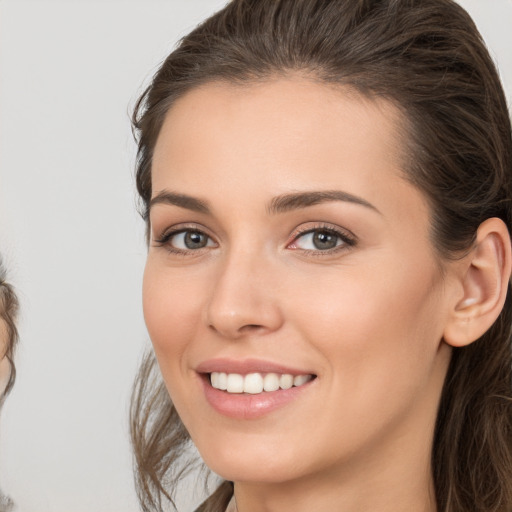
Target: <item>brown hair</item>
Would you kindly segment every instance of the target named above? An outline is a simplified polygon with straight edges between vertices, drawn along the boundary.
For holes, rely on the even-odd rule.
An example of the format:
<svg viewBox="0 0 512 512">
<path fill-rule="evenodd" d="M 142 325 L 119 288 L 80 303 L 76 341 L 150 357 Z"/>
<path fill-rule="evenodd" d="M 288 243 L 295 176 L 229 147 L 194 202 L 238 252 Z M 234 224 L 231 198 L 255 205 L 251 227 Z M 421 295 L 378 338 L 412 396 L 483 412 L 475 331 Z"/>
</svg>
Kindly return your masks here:
<svg viewBox="0 0 512 512">
<path fill-rule="evenodd" d="M 9 364 L 10 369 L 9 378 L 5 389 L 3 393 L 0 397 L 0 406 L 2 405 L 6 397 L 11 390 L 15 382 L 16 372 L 14 362 L 14 353 L 18 338 L 18 334 L 15 322 L 18 309 L 18 303 L 17 298 L 11 285 L 6 282 L 6 272 L 0 258 L 0 320 L 4 325 L 4 329 L 2 333 L 6 335 L 6 341 L 2 340 L 1 346 L 5 344 L 5 351 L 0 354 L 0 360 L 6 358 Z"/>
<path fill-rule="evenodd" d="M 431 204 L 432 240 L 442 258 L 454 258 L 472 245 L 478 226 L 489 217 L 500 217 L 511 231 L 512 211 L 512 142 L 510 118 L 498 73 L 470 16 L 452 0 L 234 0 L 183 38 L 175 50 L 169 55 L 136 105 L 132 123 L 138 139 L 137 182 L 143 217 L 147 221 L 151 187 L 152 154 L 165 116 L 172 104 L 189 90 L 213 80 L 242 84 L 296 71 L 306 73 L 316 80 L 348 86 L 369 97 L 382 97 L 394 103 L 403 113 L 409 158 L 404 173 L 424 193 Z M 440 512 L 512 512 L 512 358 L 511 347 L 512 301 L 509 291 L 503 311 L 489 331 L 471 346 L 454 350 L 441 399 L 432 454 L 437 507 Z M 188 466 L 186 455 L 190 440 L 161 382 L 152 353 L 143 362 L 134 390 L 131 422 L 139 497 L 144 511 L 160 510 L 172 500 L 172 491 Z M 222 511 L 232 493 L 231 483 L 223 483 L 202 510 Z"/>
</svg>

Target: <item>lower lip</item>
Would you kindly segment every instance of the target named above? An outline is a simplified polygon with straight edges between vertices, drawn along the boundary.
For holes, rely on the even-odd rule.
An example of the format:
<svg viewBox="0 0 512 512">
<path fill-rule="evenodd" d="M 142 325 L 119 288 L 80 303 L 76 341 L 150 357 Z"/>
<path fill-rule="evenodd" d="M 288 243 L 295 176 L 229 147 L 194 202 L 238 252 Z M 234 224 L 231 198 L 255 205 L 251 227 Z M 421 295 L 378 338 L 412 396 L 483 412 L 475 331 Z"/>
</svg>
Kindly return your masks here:
<svg viewBox="0 0 512 512">
<path fill-rule="evenodd" d="M 219 413 L 228 417 L 238 419 L 255 419 L 263 416 L 292 402 L 309 387 L 317 379 L 314 379 L 302 385 L 285 390 L 279 390 L 271 392 L 263 392 L 258 394 L 230 393 L 212 387 L 209 380 L 209 375 L 202 375 L 203 388 L 208 403 Z"/>
</svg>

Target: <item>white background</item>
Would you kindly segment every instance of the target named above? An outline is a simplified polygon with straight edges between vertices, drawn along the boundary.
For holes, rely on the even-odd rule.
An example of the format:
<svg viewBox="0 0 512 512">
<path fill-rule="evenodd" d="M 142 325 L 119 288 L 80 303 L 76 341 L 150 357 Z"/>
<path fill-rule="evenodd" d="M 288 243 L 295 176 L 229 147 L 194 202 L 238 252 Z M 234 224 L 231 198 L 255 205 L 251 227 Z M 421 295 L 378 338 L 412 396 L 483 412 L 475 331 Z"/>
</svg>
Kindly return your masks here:
<svg viewBox="0 0 512 512">
<path fill-rule="evenodd" d="M 86 1 L 4 0 L 0 2 L 0 245 L 22 303 L 17 385 L 5 408 L 0 428 L 0 484 L 17 501 L 19 512 L 130 512 L 138 510 L 133 488 L 127 422 L 129 391 L 141 352 L 147 341 L 141 310 L 140 289 L 145 253 L 143 226 L 135 211 L 134 152 L 128 113 L 144 84 L 179 37 L 187 33 L 198 21 L 223 5 L 224 0 L 114 1 Z M 472 13 L 500 67 L 510 104 L 512 99 L 512 0 L 465 0 L 460 3 Z M 191 505 L 182 505 L 183 512 L 191 509 Z"/>
</svg>

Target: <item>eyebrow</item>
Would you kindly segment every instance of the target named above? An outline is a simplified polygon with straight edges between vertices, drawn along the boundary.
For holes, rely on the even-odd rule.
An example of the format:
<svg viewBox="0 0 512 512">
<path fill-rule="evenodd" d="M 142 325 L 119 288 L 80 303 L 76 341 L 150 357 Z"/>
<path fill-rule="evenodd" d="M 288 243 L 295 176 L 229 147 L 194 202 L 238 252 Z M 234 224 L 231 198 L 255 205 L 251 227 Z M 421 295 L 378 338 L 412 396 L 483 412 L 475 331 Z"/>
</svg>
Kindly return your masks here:
<svg viewBox="0 0 512 512">
<path fill-rule="evenodd" d="M 362 198 L 343 191 L 333 190 L 318 191 L 291 193 L 278 196 L 272 199 L 268 208 L 269 213 L 274 213 L 274 214 L 286 212 L 292 210 L 308 207 L 327 202 L 338 201 L 348 202 L 366 207 L 380 213 L 376 207 Z"/>
<path fill-rule="evenodd" d="M 283 194 L 272 199 L 267 207 L 267 211 L 271 214 L 277 214 L 312 206 L 326 202 L 339 201 L 347 202 L 363 206 L 380 213 L 376 207 L 362 198 L 343 191 L 333 190 L 325 191 L 312 191 Z M 150 200 L 149 209 L 158 204 L 172 205 L 200 213 L 207 214 L 211 213 L 210 207 L 206 201 L 184 194 L 163 190 Z"/>
<path fill-rule="evenodd" d="M 207 202 L 194 197 L 164 190 L 151 199 L 149 206 L 150 210 L 154 205 L 159 204 L 173 205 L 197 212 L 207 214 L 211 212 Z"/>
</svg>

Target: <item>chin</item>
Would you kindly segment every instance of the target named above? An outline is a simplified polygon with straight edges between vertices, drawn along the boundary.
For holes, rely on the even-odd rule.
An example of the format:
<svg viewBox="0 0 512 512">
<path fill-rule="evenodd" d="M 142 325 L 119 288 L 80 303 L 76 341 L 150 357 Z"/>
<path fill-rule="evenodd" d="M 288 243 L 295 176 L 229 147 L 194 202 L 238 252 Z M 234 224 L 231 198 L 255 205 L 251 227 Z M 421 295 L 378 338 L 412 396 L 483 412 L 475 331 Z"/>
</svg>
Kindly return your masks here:
<svg viewBox="0 0 512 512">
<path fill-rule="evenodd" d="M 227 461 L 216 461 L 211 464 L 206 465 L 223 479 L 235 482 L 243 482 L 262 483 L 269 484 L 273 483 L 278 484 L 298 478 L 301 475 L 296 475 L 291 472 L 289 467 L 283 467 L 283 464 L 275 464 L 269 465 L 259 460 L 248 461 L 244 459 L 236 461 L 231 460 Z"/>
<path fill-rule="evenodd" d="M 303 462 L 309 458 L 300 450 L 281 441 L 276 443 L 266 439 L 262 436 L 257 436 L 256 440 L 238 440 L 238 442 L 228 439 L 221 441 L 211 439 L 207 446 L 198 446 L 199 452 L 207 466 L 218 475 L 227 480 L 239 482 L 278 483 L 301 477 L 305 469 L 302 466 Z"/>
</svg>

